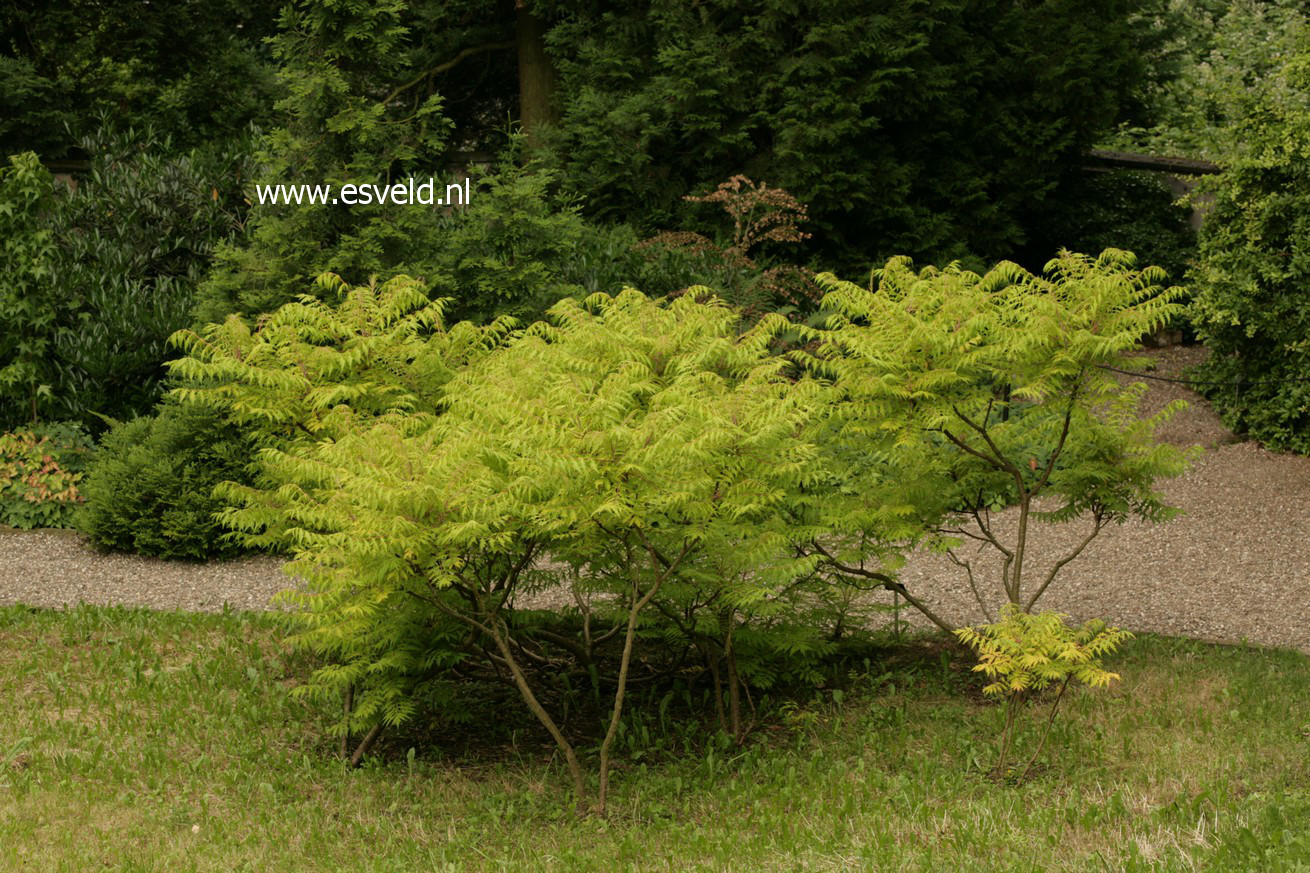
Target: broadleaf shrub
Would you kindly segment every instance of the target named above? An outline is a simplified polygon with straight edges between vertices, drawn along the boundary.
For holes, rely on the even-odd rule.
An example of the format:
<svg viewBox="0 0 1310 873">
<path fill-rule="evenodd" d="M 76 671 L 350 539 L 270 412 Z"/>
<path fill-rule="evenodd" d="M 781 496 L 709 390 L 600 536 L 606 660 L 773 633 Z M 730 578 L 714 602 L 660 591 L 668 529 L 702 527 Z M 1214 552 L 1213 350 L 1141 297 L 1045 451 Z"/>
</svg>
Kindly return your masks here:
<svg viewBox="0 0 1310 873">
<path fill-rule="evenodd" d="M 755 317 L 784 306 L 812 309 L 821 292 L 814 283 L 812 271 L 789 263 L 769 265 L 766 260 L 769 248 L 802 243 L 812 235 L 801 229 L 808 216 L 808 208 L 785 190 L 754 182 L 740 174 L 719 185 L 713 193 L 701 197 L 688 196 L 683 199 L 692 203 L 706 203 L 720 206 L 730 221 L 730 230 L 720 240 L 692 231 L 666 231 L 642 242 L 641 247 L 647 250 L 670 250 L 692 255 L 703 262 L 714 279 L 704 282 L 731 305 Z"/>
<path fill-rule="evenodd" d="M 535 325 L 503 346 L 495 330 L 429 323 L 427 343 L 438 359 L 456 365 L 448 382 L 433 381 L 404 403 L 389 402 L 376 384 L 365 387 L 342 369 L 296 366 L 297 343 L 277 343 L 281 363 L 257 345 L 222 353 L 211 339 L 174 367 L 179 378 L 192 382 L 178 396 L 275 420 L 285 411 L 306 425 L 261 453 L 262 473 L 254 486 L 227 489 L 236 506 L 224 517 L 253 543 L 279 542 L 291 550 L 308 590 L 289 595 L 299 607 L 297 642 L 328 659 L 304 693 L 347 696 L 351 703 L 345 730 L 374 731 L 414 718 L 416 701 L 452 667 L 506 666 L 525 702 L 559 744 L 574 776 L 579 805 L 589 796 L 574 748 L 538 697 L 537 657 L 523 660 L 522 647 L 550 646 L 549 661 L 602 669 L 618 685 L 602 755 L 597 805 L 603 807 L 607 766 L 634 649 L 653 612 L 683 614 L 696 625 L 698 602 L 718 628 L 693 640 L 732 649 L 731 625 L 794 576 L 777 521 L 789 483 L 801 477 L 812 452 L 798 436 L 817 385 L 784 379 L 785 361 L 770 354 L 768 333 L 738 337 L 738 314 L 690 293 L 665 306 L 629 290 L 614 298 L 597 294 L 585 305 L 566 299 L 552 309 L 552 323 Z M 613 629 L 573 643 L 535 631 L 531 614 L 514 610 L 513 596 L 561 581 L 560 573 L 535 564 L 545 555 L 588 573 L 572 575 L 580 622 Z M 343 401 L 328 412 L 332 439 L 309 439 L 308 433 L 324 433 L 314 410 L 284 392 L 314 392 L 314 373 L 324 380 L 320 391 Z M 348 301 L 408 287 L 396 279 L 381 288 L 354 289 Z M 298 310 L 283 308 L 267 324 L 285 324 Z M 350 319 L 346 305 L 323 318 Z M 423 348 L 412 330 L 400 342 Z M 352 366 L 366 358 L 345 352 Z"/>
<path fill-rule="evenodd" d="M 244 548 L 229 537 L 217 516 L 226 504 L 213 491 L 222 482 L 248 482 L 256 444 L 247 431 L 217 411 L 165 401 L 155 414 L 116 425 L 106 435 L 81 487 L 87 503 L 76 516 L 76 526 L 95 543 L 105 548 L 165 558 L 202 559 L 232 556 Z"/>
<path fill-rule="evenodd" d="M 1310 454 L 1310 293 L 1310 152 L 1310 51 L 1309 47 L 1286 65 L 1285 74 L 1293 90 L 1265 98 L 1257 111 L 1238 125 L 1245 146 L 1205 188 L 1214 198 L 1201 231 L 1199 261 L 1190 278 L 1196 289 L 1190 312 L 1193 327 L 1212 354 L 1197 371 L 1198 389 L 1214 403 L 1228 425 L 1275 448 Z"/>
<path fill-rule="evenodd" d="M 63 423 L 50 425 L 38 425 L 28 429 L 0 435 L 0 525 L 22 529 L 69 527 L 79 506 L 84 500 L 82 479 L 93 450 L 93 444 L 87 433 L 75 424 Z"/>
<path fill-rule="evenodd" d="M 1135 411 L 1145 385 L 1122 384 L 1111 370 L 1132 367 L 1140 341 L 1180 314 L 1181 287 L 1164 288 L 1159 268 L 1136 269 L 1132 254 L 1109 249 L 1096 258 L 1065 252 L 1039 276 L 1007 262 L 982 275 L 953 266 L 915 270 L 906 259 L 895 259 L 872 276 L 868 288 L 825 275 L 827 324 L 805 333 L 814 347 L 794 354 L 800 364 L 832 381 L 846 402 L 834 404 L 821 424 L 832 431 L 815 440 L 826 450 L 830 490 L 809 497 L 801 512 L 820 532 L 804 547 L 831 570 L 895 590 L 946 631 L 953 627 L 895 579 L 896 560 L 907 545 L 929 545 L 946 550 L 962 569 L 984 617 L 991 618 L 995 596 L 1030 610 L 1068 561 L 1038 570 L 1026 556 L 1029 537 L 1039 535 L 1030 520 L 1086 523 L 1087 538 L 1066 557 L 1072 561 L 1106 526 L 1133 518 L 1163 522 L 1176 512 L 1155 488 L 1157 480 L 1182 473 L 1190 454 L 1157 441 L 1154 429 L 1182 406 L 1177 403 L 1145 419 Z M 1020 519 L 1013 537 L 999 536 L 991 512 L 1015 505 Z M 983 556 L 1001 571 L 983 575 Z"/>
<path fill-rule="evenodd" d="M 124 419 L 148 412 L 160 397 L 167 337 L 189 323 L 196 285 L 207 268 L 215 243 L 239 233 L 245 209 L 238 184 L 247 167 L 245 153 L 239 145 L 174 154 L 170 143 L 149 131 L 116 131 L 108 125 L 82 143 L 93 156 L 89 174 L 74 188 L 58 185 L 33 155 L 16 156 L 0 176 L 0 271 L 7 279 L 0 291 L 0 427 L 41 420 L 75 420 L 98 432 L 105 417 Z"/>
<path fill-rule="evenodd" d="M 104 417 L 126 419 L 149 412 L 162 395 L 168 336 L 190 324 L 197 286 L 209 268 L 217 244 L 241 235 L 247 207 L 240 188 L 251 170 L 247 143 L 237 142 L 179 153 L 168 139 L 151 130 L 117 130 L 107 124 L 82 144 L 93 157 L 90 173 L 74 189 L 62 191 L 49 218 L 55 248 L 51 260 L 51 300 L 57 315 L 50 362 L 52 390 L 47 415 L 83 421 L 98 430 Z"/>
<path fill-rule="evenodd" d="M 827 277 L 829 322 L 818 328 L 797 326 L 776 312 L 754 322 L 701 287 L 662 301 L 633 290 L 559 300 L 544 320 L 513 331 L 510 322 L 445 324 L 444 301 L 429 301 L 423 283 L 404 277 L 352 287 L 329 275 L 320 280 L 339 304 L 305 296 L 251 325 L 239 317 L 176 337 L 184 355 L 172 364 L 175 402 L 233 418 L 259 440 L 256 475 L 220 486 L 223 522 L 248 545 L 286 549 L 299 584 L 285 593 L 293 645 L 313 653 L 320 664 L 297 693 L 343 706 L 335 729 L 356 764 L 382 732 L 416 722 L 464 723 L 459 688 L 494 681 L 509 685 L 562 753 L 579 809 L 603 812 L 629 688 L 677 674 L 705 677 L 707 720 L 741 743 L 750 729 L 753 688 L 821 679 L 821 660 L 838 650 L 862 590 L 885 587 L 911 597 L 895 575 L 905 551 L 919 543 L 951 548 L 963 519 L 1015 501 L 1032 516 L 1067 522 L 1090 515 L 1093 529 L 1128 518 L 1165 519 L 1172 513 L 1153 489 L 1155 479 L 1181 470 L 1183 455 L 1153 442 L 1154 420 L 1134 416 L 1139 388 L 1125 388 L 1097 364 L 1119 364 L 1141 336 L 1177 312 L 1176 291 L 1158 288 L 1159 270 L 1136 271 L 1125 253 L 1110 251 L 1097 258 L 1065 254 L 1040 278 L 1009 264 L 981 276 L 956 268 L 916 271 L 894 260 L 867 289 Z M 1008 601 L 1030 608 L 1054 576 L 1026 585 L 1022 558 L 1011 558 L 1000 585 Z M 588 773 L 573 705 L 588 687 L 587 722 L 600 726 L 598 767 Z M 778 338 L 798 334 L 807 345 L 781 355 Z M 568 605 L 547 607 L 536 599 L 548 592 Z"/>
<path fill-rule="evenodd" d="M 0 285 L 0 426 L 39 421 L 39 406 L 50 397 L 52 378 L 46 367 L 57 316 L 51 300 L 50 256 L 53 250 L 53 235 L 43 223 L 53 201 L 53 179 L 32 152 L 10 157 L 8 166 L 0 168 L 0 276 L 5 277 Z"/>
</svg>

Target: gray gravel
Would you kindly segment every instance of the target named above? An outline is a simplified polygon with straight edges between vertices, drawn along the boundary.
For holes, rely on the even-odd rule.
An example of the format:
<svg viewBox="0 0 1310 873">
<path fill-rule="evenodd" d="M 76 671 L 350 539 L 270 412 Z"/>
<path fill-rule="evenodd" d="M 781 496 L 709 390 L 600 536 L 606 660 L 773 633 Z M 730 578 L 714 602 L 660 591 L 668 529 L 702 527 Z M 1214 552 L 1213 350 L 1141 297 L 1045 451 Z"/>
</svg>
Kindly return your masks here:
<svg viewBox="0 0 1310 873">
<path fill-rule="evenodd" d="M 19 603 L 35 606 L 60 607 L 83 603 L 149 607 L 154 609 L 217 612 L 226 605 L 239 610 L 267 609 L 274 594 L 288 586 L 288 579 L 281 571 L 281 560 L 261 555 L 228 561 L 204 563 L 173 561 L 97 551 L 79 533 L 59 530 L 17 531 L 0 528 L 0 605 Z"/>
<path fill-rule="evenodd" d="M 1183 386 L 1153 383 L 1143 405 L 1148 413 L 1181 396 L 1193 405 L 1162 429 L 1161 437 L 1180 445 L 1202 445 L 1207 451 L 1187 474 L 1164 485 L 1164 492 L 1187 514 L 1165 525 L 1127 524 L 1107 530 L 1063 573 L 1040 603 L 1079 618 L 1101 617 L 1134 630 L 1310 649 L 1310 458 L 1271 453 L 1250 442 L 1238 442 L 1204 401 Z M 60 531 L 0 532 L 0 602 L 57 607 L 83 602 L 198 611 L 268 608 L 272 596 L 288 584 L 277 560 L 266 556 L 200 565 L 97 552 L 75 533 Z M 946 618 L 963 623 L 980 621 L 979 610 L 959 570 L 942 556 L 914 554 L 902 574 L 907 586 Z M 1032 537 L 1033 568 L 1047 566 L 1084 535 L 1077 523 L 1060 526 L 1041 525 Z M 1152 352 L 1159 375 L 1175 375 L 1205 354 L 1201 349 L 1175 347 Z M 997 566 L 992 563 L 989 587 L 994 589 Z M 998 517 L 1002 531 L 1011 519 L 1004 513 Z"/>
<path fill-rule="evenodd" d="M 1186 514 L 1160 526 L 1133 522 L 1104 530 L 1077 560 L 1066 567 L 1038 604 L 1083 620 L 1098 616 L 1126 628 L 1229 642 L 1245 641 L 1310 650 L 1310 458 L 1269 452 L 1252 442 L 1237 441 L 1206 401 L 1182 385 L 1153 382 L 1141 408 L 1150 414 L 1178 397 L 1191 404 L 1158 432 L 1161 438 L 1181 446 L 1201 445 L 1206 451 L 1186 474 L 1161 486 L 1168 500 Z M 913 555 L 902 576 L 908 589 L 949 620 L 964 623 L 980 622 L 980 611 L 960 570 L 940 555 Z M 1078 522 L 1065 525 L 1039 525 L 1030 538 L 1031 569 L 1024 576 L 1042 578 L 1050 564 L 1068 552 L 1088 531 Z M 1202 348 L 1175 347 L 1151 352 L 1158 363 L 1154 375 L 1173 376 L 1204 358 Z M 986 562 L 985 590 L 999 590 L 999 561 Z M 998 515 L 1000 530 L 1013 531 L 1013 512 Z"/>
</svg>

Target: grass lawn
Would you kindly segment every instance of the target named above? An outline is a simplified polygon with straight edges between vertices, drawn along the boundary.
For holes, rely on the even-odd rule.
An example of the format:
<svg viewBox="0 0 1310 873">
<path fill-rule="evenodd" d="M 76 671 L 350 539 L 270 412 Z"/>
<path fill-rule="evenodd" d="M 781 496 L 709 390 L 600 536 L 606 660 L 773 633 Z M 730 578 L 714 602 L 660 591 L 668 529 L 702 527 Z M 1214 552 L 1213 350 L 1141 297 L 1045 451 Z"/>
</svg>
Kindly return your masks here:
<svg viewBox="0 0 1310 873">
<path fill-rule="evenodd" d="M 774 706 L 777 717 L 740 750 L 686 736 L 689 726 L 651 712 L 630 724 L 610 819 L 577 821 L 570 813 L 566 778 L 537 737 L 457 754 L 458 743 L 394 741 L 357 772 L 345 771 L 325 730 L 328 714 L 285 694 L 305 668 L 280 650 L 276 628 L 265 617 L 184 615 L 84 608 L 65 613 L 4 607 L 0 613 L 0 869 L 48 870 L 799 870 L 1310 870 L 1310 659 L 1298 653 L 1141 637 L 1110 661 L 1125 679 L 1106 693 L 1071 692 L 1049 743 L 1048 765 L 1021 786 L 998 786 L 986 778 L 1002 713 L 978 698 L 964 656 L 952 662 L 938 646 L 919 642 L 855 674 L 844 692 Z"/>
</svg>

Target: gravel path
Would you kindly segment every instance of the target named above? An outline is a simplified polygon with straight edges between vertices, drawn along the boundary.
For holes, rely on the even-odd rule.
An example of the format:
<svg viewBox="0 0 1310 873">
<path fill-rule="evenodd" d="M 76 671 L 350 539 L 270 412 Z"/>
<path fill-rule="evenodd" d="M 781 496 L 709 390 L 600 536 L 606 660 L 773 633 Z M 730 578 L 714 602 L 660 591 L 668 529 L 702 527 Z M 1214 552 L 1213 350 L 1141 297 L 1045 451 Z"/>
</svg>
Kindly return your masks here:
<svg viewBox="0 0 1310 873">
<path fill-rule="evenodd" d="M 19 603 L 36 606 L 59 607 L 83 603 L 148 607 L 157 609 L 218 612 L 226 606 L 247 610 L 268 608 L 272 596 L 287 586 L 287 578 L 281 571 L 281 561 L 264 555 L 228 561 L 205 563 L 167 561 L 133 555 L 99 552 L 76 532 L 59 530 L 19 531 L 0 528 L 0 605 Z"/>
<path fill-rule="evenodd" d="M 1237 441 L 1205 400 L 1182 385 L 1151 382 L 1141 410 L 1151 414 L 1175 399 L 1184 398 L 1191 405 L 1160 429 L 1161 438 L 1181 446 L 1201 445 L 1206 451 L 1185 475 L 1161 485 L 1169 501 L 1186 513 L 1161 526 L 1132 522 L 1103 531 L 1077 560 L 1066 566 L 1038 605 L 1065 612 L 1080 620 L 1099 616 L 1127 628 L 1230 642 L 1243 641 L 1310 650 L 1310 458 L 1269 452 L 1254 443 Z M 980 611 L 960 570 L 942 555 L 913 555 L 902 576 L 908 588 L 950 621 L 980 622 Z M 1076 522 L 1066 525 L 1039 525 L 1031 535 L 1028 579 L 1043 578 L 1051 563 L 1068 552 L 1086 533 L 1087 527 Z M 1153 375 L 1174 376 L 1204 358 L 1204 348 L 1175 347 L 1151 352 L 1158 365 Z M 980 588 L 999 589 L 999 563 L 988 559 Z M 1014 513 L 999 514 L 999 529 L 1013 532 Z"/>
<path fill-rule="evenodd" d="M 1165 525 L 1128 524 L 1106 530 L 1062 574 L 1040 603 L 1082 619 L 1100 616 L 1130 629 L 1226 641 L 1243 641 L 1310 649 L 1310 458 L 1271 453 L 1233 437 L 1206 403 L 1182 385 L 1153 382 L 1142 408 L 1150 413 L 1179 397 L 1193 404 L 1162 429 L 1161 437 L 1180 445 L 1202 445 L 1207 451 L 1187 474 L 1163 485 L 1168 498 L 1187 513 Z M 82 602 L 199 611 L 266 608 L 272 596 L 287 585 L 278 560 L 264 556 L 205 565 L 96 552 L 75 533 L 60 531 L 0 532 L 0 602 L 57 607 Z M 942 556 L 913 555 L 903 574 L 907 586 L 947 619 L 963 622 L 980 621 L 979 610 L 959 570 Z M 1031 539 L 1032 568 L 1048 566 L 1084 535 L 1083 527 L 1041 525 Z M 1158 375 L 1177 375 L 1204 355 L 1203 349 L 1176 347 L 1154 351 Z M 1011 518 L 1002 512 L 997 525 L 1004 531 Z M 991 578 L 981 581 L 995 589 L 995 564 Z"/>
</svg>

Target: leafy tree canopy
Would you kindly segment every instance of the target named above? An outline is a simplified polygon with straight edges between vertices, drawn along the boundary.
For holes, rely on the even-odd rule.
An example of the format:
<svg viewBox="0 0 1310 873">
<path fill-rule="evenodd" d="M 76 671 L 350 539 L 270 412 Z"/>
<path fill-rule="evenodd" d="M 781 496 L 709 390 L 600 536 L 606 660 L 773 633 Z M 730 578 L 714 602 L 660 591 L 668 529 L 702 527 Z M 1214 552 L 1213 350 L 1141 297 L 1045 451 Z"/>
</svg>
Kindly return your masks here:
<svg viewBox="0 0 1310 873">
<path fill-rule="evenodd" d="M 919 260 L 1008 256 L 1027 234 L 1018 213 L 1023 205 L 1050 195 L 1061 171 L 1120 118 L 1143 71 L 1132 13 L 1138 6 L 1127 0 L 1025 4 L 973 0 L 903 3 L 832 0 L 800 6 L 790 2 L 689 4 L 662 0 L 633 0 L 599 11 L 560 4 L 547 39 L 559 71 L 554 159 L 594 214 L 651 230 L 676 226 L 676 203 L 686 193 L 703 193 L 737 172 L 784 188 L 810 206 L 815 240 L 830 264 L 867 266 L 871 259 L 907 253 Z"/>
<path fill-rule="evenodd" d="M 139 0 L 13 0 L 0 8 L 0 156 L 34 149 L 44 159 L 61 158 L 94 128 L 99 113 L 108 112 L 137 126 L 154 125 L 171 134 L 181 148 L 238 135 L 248 124 L 268 119 L 274 93 L 271 60 L 263 39 L 272 34 L 281 0 L 217 0 L 200 3 L 144 3 Z"/>
</svg>

